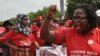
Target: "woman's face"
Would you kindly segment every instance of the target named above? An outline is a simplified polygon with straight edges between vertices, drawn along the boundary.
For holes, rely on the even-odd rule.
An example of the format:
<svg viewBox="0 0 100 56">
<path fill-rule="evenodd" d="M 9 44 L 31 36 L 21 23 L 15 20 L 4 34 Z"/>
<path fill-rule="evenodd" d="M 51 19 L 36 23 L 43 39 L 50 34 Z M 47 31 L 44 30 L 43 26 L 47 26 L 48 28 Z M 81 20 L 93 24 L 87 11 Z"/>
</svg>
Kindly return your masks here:
<svg viewBox="0 0 100 56">
<path fill-rule="evenodd" d="M 82 32 L 86 31 L 88 27 L 88 23 L 87 16 L 85 12 L 86 11 L 84 11 L 80 8 L 79 8 L 75 10 L 73 16 L 73 22 L 74 26 L 77 30 L 78 32 Z"/>
<path fill-rule="evenodd" d="M 22 18 L 21 21 L 23 25 L 27 25 L 28 23 L 28 18 L 26 16 Z"/>
</svg>

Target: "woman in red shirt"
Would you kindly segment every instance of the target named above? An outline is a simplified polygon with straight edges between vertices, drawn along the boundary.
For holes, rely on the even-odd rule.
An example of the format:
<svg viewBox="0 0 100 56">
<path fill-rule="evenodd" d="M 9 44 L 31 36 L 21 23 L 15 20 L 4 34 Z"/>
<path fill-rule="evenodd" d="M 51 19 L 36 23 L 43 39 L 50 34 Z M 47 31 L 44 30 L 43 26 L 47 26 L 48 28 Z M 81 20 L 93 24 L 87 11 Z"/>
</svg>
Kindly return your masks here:
<svg viewBox="0 0 100 56">
<path fill-rule="evenodd" d="M 7 33 L 0 38 L 0 42 L 2 42 L 9 46 L 10 48 L 10 56 L 35 56 L 35 52 L 34 48 L 36 45 L 36 48 L 39 48 L 39 46 L 37 42 L 35 40 L 33 34 L 32 34 L 30 29 L 28 25 L 29 24 L 29 20 L 27 15 L 23 14 L 18 14 L 16 19 L 16 23 L 14 28 L 12 29 Z M 10 42 L 8 43 L 4 42 L 6 41 Z"/>
<path fill-rule="evenodd" d="M 42 26 L 40 34 L 42 39 L 43 38 L 44 40 L 51 39 L 48 41 L 54 41 L 54 43 L 59 44 L 61 44 L 65 42 L 65 43 L 67 47 L 67 55 L 65 56 L 100 56 L 100 29 L 99 31 L 96 27 L 96 17 L 97 17 L 95 13 L 95 9 L 91 6 L 87 4 L 81 4 L 77 6 L 76 7 L 74 11 L 73 17 L 73 21 L 74 27 L 72 28 L 63 28 L 53 31 L 49 31 L 49 28 L 48 30 L 50 23 L 50 22 L 53 18 L 55 14 L 56 10 L 56 6 L 54 5 L 52 5 L 50 6 L 48 15 L 44 21 Z"/>
<path fill-rule="evenodd" d="M 43 46 L 45 41 L 44 40 L 40 38 L 40 30 L 42 22 L 42 16 L 37 16 L 36 19 L 33 20 L 30 27 L 34 36 L 35 40 L 37 41 L 40 46 Z"/>
</svg>

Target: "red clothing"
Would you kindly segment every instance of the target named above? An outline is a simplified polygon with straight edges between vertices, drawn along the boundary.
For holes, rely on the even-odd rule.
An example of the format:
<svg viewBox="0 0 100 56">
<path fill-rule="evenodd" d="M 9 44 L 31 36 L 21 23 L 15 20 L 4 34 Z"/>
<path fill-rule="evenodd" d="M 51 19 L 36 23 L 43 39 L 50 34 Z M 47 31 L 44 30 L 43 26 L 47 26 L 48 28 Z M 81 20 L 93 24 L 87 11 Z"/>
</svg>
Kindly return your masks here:
<svg viewBox="0 0 100 56">
<path fill-rule="evenodd" d="M 50 29 L 51 30 L 55 30 L 60 29 L 60 25 L 56 23 L 51 22 Z"/>
<path fill-rule="evenodd" d="M 34 45 L 32 45 L 35 41 L 34 37 L 32 33 L 30 33 L 30 35 L 26 35 L 20 32 L 16 32 L 14 30 L 12 30 L 7 33 L 0 38 L 0 42 L 4 42 L 4 41 L 10 40 L 11 43 L 15 46 L 17 46 L 17 47 L 25 47 L 25 46 L 30 49 L 33 53 L 32 53 L 32 56 L 35 56 L 35 48 Z M 18 53 L 18 50 L 14 51 L 15 53 L 13 53 L 13 54 Z M 12 55 L 12 56 L 14 56 L 12 55 L 12 52 L 10 52 L 10 56 Z M 12 49 L 10 51 L 12 51 Z M 24 48 L 25 49 L 25 48 Z M 27 51 L 26 52 L 27 52 Z"/>
<path fill-rule="evenodd" d="M 35 23 L 34 24 L 30 26 L 30 28 L 32 31 L 33 32 L 34 32 L 40 29 L 41 28 L 37 27 Z"/>
<path fill-rule="evenodd" d="M 56 30 L 55 33 L 55 43 L 61 43 L 65 42 L 67 47 L 67 53 L 68 55 L 66 56 L 100 56 L 100 30 L 96 29 L 94 29 L 86 35 L 84 35 L 86 36 L 82 35 L 75 30 L 77 29 L 71 28 L 62 28 L 64 29 Z"/>
<path fill-rule="evenodd" d="M 44 44 L 44 40 L 40 38 L 40 27 L 34 26 L 36 25 L 31 25 L 31 27 L 30 27 L 34 36 L 35 40 L 37 41 L 40 46 L 42 46 Z"/>
<path fill-rule="evenodd" d="M 6 31 L 7 30 L 3 27 L 0 27 L 0 36 L 4 34 Z"/>
<path fill-rule="evenodd" d="M 20 32 L 16 32 L 13 30 L 9 31 L 7 34 L 3 35 L 0 39 L 0 42 L 7 41 L 5 40 L 10 40 L 14 45 L 19 46 L 31 46 L 31 44 L 35 42 L 34 35 L 33 37 L 32 33 L 28 36 Z"/>
<path fill-rule="evenodd" d="M 0 36 L 4 35 L 6 33 L 6 29 L 4 27 L 0 27 Z M 0 44 L 0 53 L 3 53 L 3 50 L 5 47 L 6 46 L 1 43 Z M 3 47 L 4 47 L 4 48 L 3 49 Z M 6 54 L 6 53 L 5 52 L 5 54 Z"/>
<path fill-rule="evenodd" d="M 35 39 L 38 43 L 41 47 L 43 45 L 45 41 L 44 40 L 40 38 L 40 30 L 38 30 L 38 31 L 33 33 Z"/>
<path fill-rule="evenodd" d="M 0 27 L 0 31 L 5 31 L 7 30 L 3 27 Z"/>
</svg>

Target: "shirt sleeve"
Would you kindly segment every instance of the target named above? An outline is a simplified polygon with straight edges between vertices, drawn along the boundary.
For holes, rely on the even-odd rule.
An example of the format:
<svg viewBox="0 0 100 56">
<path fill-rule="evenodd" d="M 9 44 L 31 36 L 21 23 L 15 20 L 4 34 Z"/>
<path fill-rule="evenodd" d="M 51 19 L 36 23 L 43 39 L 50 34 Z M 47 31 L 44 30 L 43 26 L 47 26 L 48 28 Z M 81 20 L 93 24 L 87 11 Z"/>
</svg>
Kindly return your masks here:
<svg viewBox="0 0 100 56">
<path fill-rule="evenodd" d="M 95 29 L 98 31 L 94 31 L 94 35 L 92 36 L 94 36 L 93 40 L 89 42 L 88 40 L 88 42 L 89 46 L 96 52 L 100 54 L 100 29 Z"/>
<path fill-rule="evenodd" d="M 66 35 L 65 31 L 66 33 L 66 28 L 62 28 L 58 30 L 55 30 L 54 33 L 54 40 L 55 42 L 53 43 L 57 44 L 61 44 L 65 42 L 65 33 Z"/>
<path fill-rule="evenodd" d="M 4 35 L 0 37 L 0 42 L 3 42 L 10 39 L 10 38 L 14 36 L 14 32 L 15 31 L 11 30 L 9 32 L 4 34 Z"/>
</svg>

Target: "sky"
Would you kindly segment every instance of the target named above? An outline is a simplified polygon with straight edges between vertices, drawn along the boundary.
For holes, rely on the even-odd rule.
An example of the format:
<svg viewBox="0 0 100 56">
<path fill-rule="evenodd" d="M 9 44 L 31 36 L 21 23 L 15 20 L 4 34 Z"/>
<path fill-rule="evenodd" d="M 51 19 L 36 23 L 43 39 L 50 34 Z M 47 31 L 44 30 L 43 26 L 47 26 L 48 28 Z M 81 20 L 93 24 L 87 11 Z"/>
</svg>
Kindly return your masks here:
<svg viewBox="0 0 100 56">
<path fill-rule="evenodd" d="M 39 9 L 42 9 L 44 6 L 49 6 L 53 4 L 56 4 L 58 8 L 58 10 L 60 10 L 60 0 L 0 0 L 0 21 L 4 21 L 9 19 L 13 17 L 16 17 L 17 14 L 19 14 L 19 13 L 24 13 L 25 14 L 29 13 L 29 12 L 35 12 L 38 11 Z M 65 6 L 65 9 L 66 9 L 66 6 Z M 66 3 L 64 2 L 64 3 Z M 65 0 L 64 0 L 65 1 Z"/>
</svg>

